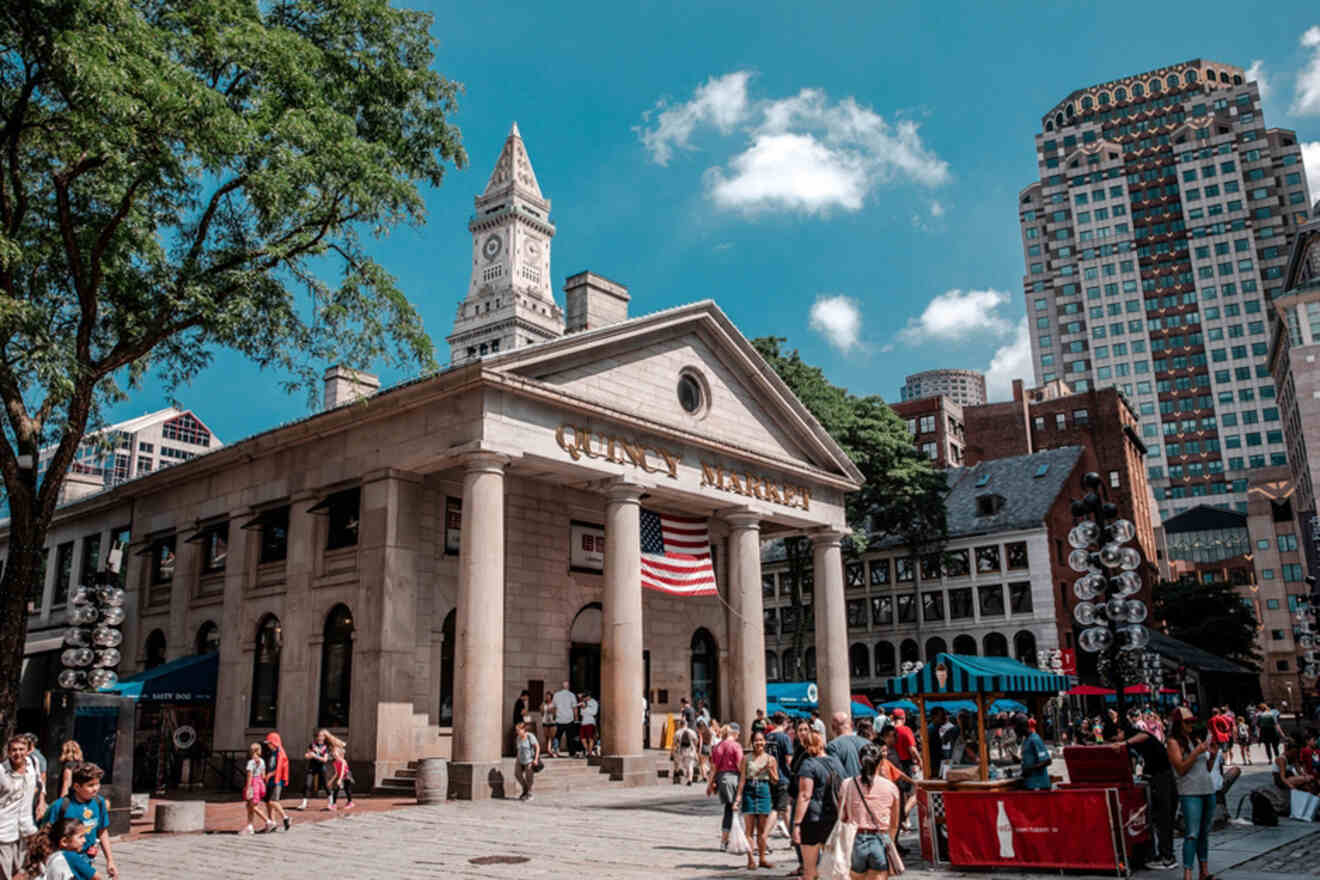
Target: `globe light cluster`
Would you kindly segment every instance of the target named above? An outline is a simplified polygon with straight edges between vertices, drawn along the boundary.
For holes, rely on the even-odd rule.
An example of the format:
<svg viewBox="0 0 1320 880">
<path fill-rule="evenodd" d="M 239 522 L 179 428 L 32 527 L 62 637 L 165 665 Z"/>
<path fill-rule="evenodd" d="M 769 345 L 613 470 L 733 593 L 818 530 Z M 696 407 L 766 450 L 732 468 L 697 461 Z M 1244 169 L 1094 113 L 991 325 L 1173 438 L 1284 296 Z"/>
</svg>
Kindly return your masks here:
<svg viewBox="0 0 1320 880">
<path fill-rule="evenodd" d="M 117 585 L 79 586 L 70 598 L 70 628 L 65 631 L 61 661 L 64 667 L 57 677 L 59 686 L 71 690 L 97 690 L 116 684 L 119 679 L 115 670 L 122 658 L 119 648 L 123 639 L 119 626 L 125 619 L 125 591 Z"/>
<path fill-rule="evenodd" d="M 1298 645 L 1303 651 L 1302 658 L 1304 662 L 1300 672 L 1303 677 L 1311 678 L 1320 675 L 1320 654 L 1316 649 L 1316 611 L 1313 605 L 1309 601 L 1298 605 L 1294 616 L 1296 624 L 1295 628 L 1297 635 Z"/>
<path fill-rule="evenodd" d="M 1141 591 L 1142 581 L 1137 571 L 1143 565 L 1140 551 L 1128 544 L 1136 535 L 1132 521 L 1117 518 L 1117 506 L 1102 500 L 1100 494 L 1101 480 L 1097 473 L 1087 473 L 1082 480 L 1087 495 L 1072 504 L 1072 512 L 1080 521 L 1069 531 L 1068 540 L 1072 550 L 1068 558 L 1069 567 L 1081 575 L 1072 587 L 1078 600 L 1073 612 L 1075 620 L 1084 628 L 1078 636 L 1078 647 L 1090 653 L 1106 653 L 1116 645 L 1123 651 L 1139 651 L 1149 644 L 1149 632 L 1143 624 L 1149 615 L 1147 605 L 1135 596 Z"/>
</svg>

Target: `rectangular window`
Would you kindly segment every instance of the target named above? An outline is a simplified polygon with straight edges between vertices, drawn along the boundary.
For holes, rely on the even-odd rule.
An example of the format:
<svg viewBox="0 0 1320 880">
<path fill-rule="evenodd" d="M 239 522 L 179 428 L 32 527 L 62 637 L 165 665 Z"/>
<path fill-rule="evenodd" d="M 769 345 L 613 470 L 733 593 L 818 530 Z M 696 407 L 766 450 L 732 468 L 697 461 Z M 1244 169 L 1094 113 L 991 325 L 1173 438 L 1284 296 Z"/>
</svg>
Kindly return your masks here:
<svg viewBox="0 0 1320 880">
<path fill-rule="evenodd" d="M 175 535 L 155 540 L 151 546 L 151 580 L 153 584 L 171 583 L 175 567 Z"/>
<path fill-rule="evenodd" d="M 74 546 L 73 542 L 66 542 L 57 547 L 56 563 L 57 569 L 55 588 L 52 603 L 52 608 L 58 608 L 67 604 L 72 577 L 72 567 Z"/>
<path fill-rule="evenodd" d="M 1005 544 L 1005 557 L 1008 570 L 1017 570 L 1029 568 L 1027 544 L 1024 542 L 1014 542 Z"/>
<path fill-rule="evenodd" d="M 1010 611 L 1014 614 L 1030 614 L 1033 610 L 1032 595 L 1030 582 L 1014 582 L 1009 584 Z"/>
<path fill-rule="evenodd" d="M 969 574 L 969 562 L 968 549 L 946 551 L 943 557 L 943 565 L 944 575 L 949 578 L 964 577 Z"/>
<path fill-rule="evenodd" d="M 93 533 L 84 537 L 82 547 L 81 579 L 82 583 L 88 584 L 92 583 L 95 575 L 99 570 L 100 566 L 101 546 L 101 533 Z"/>
<path fill-rule="evenodd" d="M 944 617 L 944 610 L 943 593 L 938 591 L 922 593 L 922 613 L 923 621 L 942 621 Z"/>
<path fill-rule="evenodd" d="M 1302 567 L 1300 563 L 1288 563 L 1281 566 L 1282 579 L 1289 582 L 1301 582 L 1303 578 Z"/>
<path fill-rule="evenodd" d="M 949 620 L 969 619 L 974 616 L 973 606 L 972 589 L 968 587 L 948 590 Z"/>
<path fill-rule="evenodd" d="M 887 585 L 890 581 L 890 566 L 888 558 L 871 560 L 869 564 L 869 580 L 871 585 L 876 586 Z"/>
<path fill-rule="evenodd" d="M 289 506 L 284 506 L 262 512 L 257 521 L 260 531 L 259 563 L 264 564 L 284 561 L 287 557 L 289 514 Z"/>
<path fill-rule="evenodd" d="M 897 598 L 898 623 L 914 623 L 917 621 L 916 598 L 916 593 L 911 594 L 901 594 Z"/>
<path fill-rule="evenodd" d="M 870 598 L 872 625 L 892 625 L 894 621 L 894 615 L 893 596 L 879 596 Z"/>
<path fill-rule="evenodd" d="M 915 559 L 912 557 L 902 557 L 895 560 L 896 581 L 900 583 L 906 583 L 914 581 L 915 577 Z"/>
<path fill-rule="evenodd" d="M 989 545 L 975 548 L 977 571 L 979 573 L 1000 572 L 1000 550 L 998 545 Z"/>
<path fill-rule="evenodd" d="M 356 545 L 358 540 L 359 522 L 360 488 L 356 487 L 331 494 L 318 504 L 309 509 L 309 513 L 323 513 L 329 517 L 325 550 L 335 550 Z"/>
<path fill-rule="evenodd" d="M 1003 587 L 1000 583 L 989 585 L 978 585 L 977 590 L 981 617 L 994 616 L 1004 616 L 1005 612 L 1004 604 Z"/>
</svg>

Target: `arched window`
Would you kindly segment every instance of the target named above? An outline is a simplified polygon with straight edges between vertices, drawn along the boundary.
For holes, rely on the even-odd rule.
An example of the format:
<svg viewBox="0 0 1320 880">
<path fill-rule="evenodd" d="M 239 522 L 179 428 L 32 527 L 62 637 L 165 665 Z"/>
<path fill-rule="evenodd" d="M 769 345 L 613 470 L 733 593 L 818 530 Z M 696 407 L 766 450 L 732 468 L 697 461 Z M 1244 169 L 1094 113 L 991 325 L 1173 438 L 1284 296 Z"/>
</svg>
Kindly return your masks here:
<svg viewBox="0 0 1320 880">
<path fill-rule="evenodd" d="M 1207 81 L 1212 84 L 1216 81 L 1216 72 L 1213 70 L 1207 70 L 1206 73 Z"/>
<path fill-rule="evenodd" d="M 275 727 L 277 722 L 280 659 L 282 648 L 282 627 L 277 617 L 267 614 L 258 625 L 253 658 L 253 674 L 251 695 L 249 727 Z"/>
<path fill-rule="evenodd" d="M 1093 99 L 1088 95 L 1082 97 L 1081 102 L 1081 108 L 1084 110 L 1090 110 L 1093 105 Z"/>
<path fill-rule="evenodd" d="M 1056 113 L 1055 121 L 1056 125 L 1060 127 L 1064 125 L 1064 117 L 1062 113 Z"/>
<path fill-rule="evenodd" d="M 166 662 L 166 638 L 162 630 L 156 629 L 149 634 L 145 643 L 145 669 L 151 669 Z"/>
<path fill-rule="evenodd" d="M 1144 86 L 1140 83 L 1137 83 L 1132 86 L 1132 94 L 1134 98 L 1140 98 L 1144 96 L 1145 92 Z"/>
<path fill-rule="evenodd" d="M 877 677 L 890 677 L 897 674 L 896 656 L 894 644 L 883 641 L 876 644 L 874 649 L 875 669 Z"/>
<path fill-rule="evenodd" d="M 1148 87 L 1151 94 L 1159 94 L 1162 90 L 1162 84 L 1160 80 L 1156 79 L 1152 79 L 1149 83 Z"/>
<path fill-rule="evenodd" d="M 1045 127 L 1046 131 L 1054 131 L 1054 125 L 1052 121 L 1046 120 Z"/>
<path fill-rule="evenodd" d="M 327 616 L 324 627 L 321 662 L 320 701 L 318 725 L 322 727 L 347 727 L 349 723 L 349 712 L 351 692 L 352 646 L 354 627 L 350 611 L 345 605 L 339 604 L 334 607 Z"/>
<path fill-rule="evenodd" d="M 718 712 L 718 652 L 714 638 L 706 628 L 699 628 L 693 635 L 690 643 L 691 657 L 691 695 L 693 705 L 697 705 L 704 700 L 713 713 Z"/>
<path fill-rule="evenodd" d="M 1067 118 L 1070 119 L 1074 116 L 1074 105 L 1070 103 L 1066 106 L 1065 110 Z"/>
<path fill-rule="evenodd" d="M 1098 104 L 1101 106 L 1107 106 L 1110 102 L 1110 94 L 1107 92 L 1100 92 L 1098 95 Z"/>
<path fill-rule="evenodd" d="M 1028 666 L 1037 667 L 1037 655 L 1036 638 L 1034 634 L 1026 630 L 1022 630 L 1014 635 L 1014 657 L 1020 662 Z"/>
<path fill-rule="evenodd" d="M 983 640 L 984 650 L 984 655 L 988 657 L 1008 657 L 1008 645 L 1007 638 L 1003 635 L 997 632 L 993 632 L 986 635 Z"/>
<path fill-rule="evenodd" d="M 864 643 L 855 643 L 850 646 L 849 656 L 850 660 L 850 674 L 853 679 L 862 679 L 869 678 L 871 674 L 870 661 L 870 650 Z"/>
<path fill-rule="evenodd" d="M 815 646 L 808 646 L 805 651 L 805 660 L 804 665 L 805 679 L 809 681 L 815 681 L 817 673 L 816 652 Z"/>
<path fill-rule="evenodd" d="M 439 726 L 447 726 L 453 723 L 454 674 L 455 658 L 456 609 L 448 612 L 442 624 L 441 641 L 440 698 L 438 716 Z"/>
<path fill-rule="evenodd" d="M 779 664 L 779 656 L 772 650 L 767 650 L 765 653 L 766 673 L 767 681 L 778 681 L 780 677 Z"/>
<path fill-rule="evenodd" d="M 589 692 L 594 695 L 600 694 L 602 657 L 603 607 L 600 602 L 592 602 L 581 608 L 573 620 L 570 630 L 570 644 L 569 667 L 570 688 L 576 693 Z"/>
<path fill-rule="evenodd" d="M 939 637 L 932 637 L 926 641 L 926 663 L 933 664 L 940 653 L 948 653 L 948 648 L 944 639 Z"/>
<path fill-rule="evenodd" d="M 1120 102 L 1127 100 L 1127 93 L 1126 89 L 1122 87 L 1118 87 L 1115 91 L 1115 100 Z"/>
<path fill-rule="evenodd" d="M 195 654 L 204 654 L 218 651 L 220 644 L 220 633 L 218 625 L 213 621 L 208 620 L 199 628 L 195 642 Z"/>
<path fill-rule="evenodd" d="M 905 639 L 900 646 L 900 663 L 909 662 L 918 662 L 920 659 L 920 654 L 919 647 L 916 641 L 912 639 Z"/>
<path fill-rule="evenodd" d="M 1228 73 L 1222 70 L 1219 75 L 1220 82 L 1226 84 L 1230 83 L 1230 77 Z"/>
<path fill-rule="evenodd" d="M 1179 77 L 1175 74 L 1171 74 L 1166 77 L 1166 85 L 1171 89 L 1176 89 L 1179 85 Z"/>
<path fill-rule="evenodd" d="M 1192 69 L 1188 69 L 1184 74 L 1184 80 L 1186 84 L 1194 84 L 1198 79 L 1198 74 L 1196 70 Z"/>
<path fill-rule="evenodd" d="M 794 682 L 803 680 L 800 658 L 792 647 L 784 651 L 782 655 L 781 666 L 781 674 L 784 681 Z"/>
<path fill-rule="evenodd" d="M 961 655 L 975 656 L 979 653 L 976 639 L 968 634 L 956 636 L 953 642 L 953 653 Z"/>
<path fill-rule="evenodd" d="M 1233 84 L 1237 85 L 1241 85 L 1243 83 L 1243 79 L 1241 75 L 1234 74 L 1232 78 Z"/>
</svg>

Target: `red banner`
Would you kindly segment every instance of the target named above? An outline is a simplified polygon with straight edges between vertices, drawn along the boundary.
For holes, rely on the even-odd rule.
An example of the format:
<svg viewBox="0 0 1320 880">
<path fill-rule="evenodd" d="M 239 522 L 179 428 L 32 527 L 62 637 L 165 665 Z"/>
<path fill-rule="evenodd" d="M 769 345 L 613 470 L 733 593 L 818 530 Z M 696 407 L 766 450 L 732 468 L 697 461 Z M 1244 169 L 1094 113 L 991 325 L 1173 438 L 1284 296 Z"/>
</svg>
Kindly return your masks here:
<svg viewBox="0 0 1320 880">
<path fill-rule="evenodd" d="M 1077 669 L 1076 652 L 1072 649 L 1061 649 L 1060 654 L 1062 673 L 1066 675 L 1077 675 Z"/>
<path fill-rule="evenodd" d="M 943 797 L 951 863 L 960 866 L 1000 866 L 1116 870 L 1117 861 L 1110 809 L 1104 789 L 1073 792 L 1057 790 L 1048 792 L 1009 791 L 980 793 L 950 792 Z"/>
</svg>

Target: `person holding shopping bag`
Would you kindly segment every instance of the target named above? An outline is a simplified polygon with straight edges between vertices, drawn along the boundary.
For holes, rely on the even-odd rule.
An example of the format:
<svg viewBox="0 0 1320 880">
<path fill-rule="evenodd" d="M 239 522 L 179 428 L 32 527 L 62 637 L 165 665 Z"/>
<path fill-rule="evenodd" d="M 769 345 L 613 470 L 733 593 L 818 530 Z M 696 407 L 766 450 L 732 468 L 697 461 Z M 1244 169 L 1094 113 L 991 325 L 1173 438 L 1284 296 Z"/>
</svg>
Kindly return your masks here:
<svg viewBox="0 0 1320 880">
<path fill-rule="evenodd" d="M 902 869 L 896 856 L 891 856 L 899 825 L 899 804 L 902 796 L 897 786 L 879 771 L 883 760 L 881 748 L 867 744 L 860 751 L 860 774 L 844 783 L 839 821 L 857 825 L 851 855 L 851 877 L 867 880 L 887 880 L 891 871 L 896 873 Z"/>
</svg>

